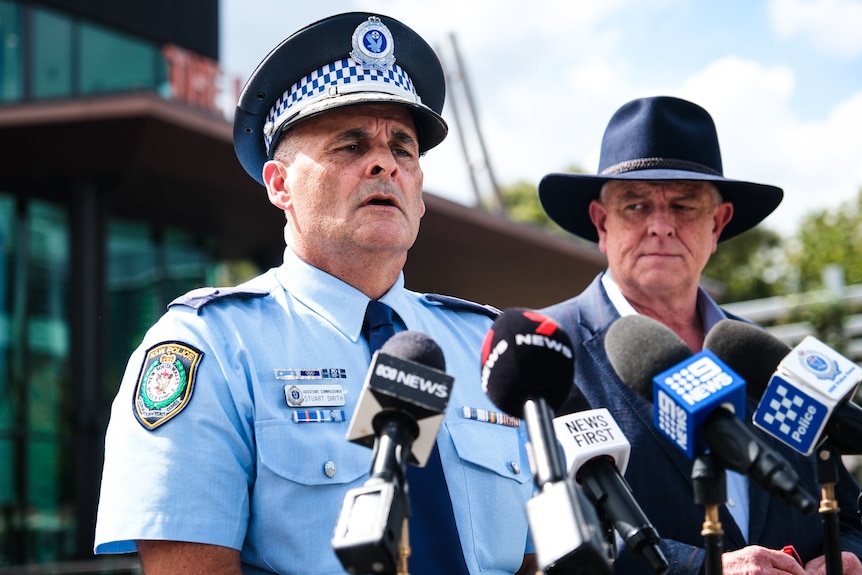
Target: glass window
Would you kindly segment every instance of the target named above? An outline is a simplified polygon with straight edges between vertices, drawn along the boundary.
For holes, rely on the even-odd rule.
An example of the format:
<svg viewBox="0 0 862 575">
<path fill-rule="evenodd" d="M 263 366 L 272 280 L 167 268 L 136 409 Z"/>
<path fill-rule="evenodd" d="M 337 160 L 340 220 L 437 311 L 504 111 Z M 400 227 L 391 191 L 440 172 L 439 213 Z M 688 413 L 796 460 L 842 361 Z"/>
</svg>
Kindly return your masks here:
<svg viewBox="0 0 862 575">
<path fill-rule="evenodd" d="M 73 35 L 73 26 L 71 21 L 58 13 L 40 8 L 34 8 L 32 13 L 33 21 L 33 59 L 32 82 L 34 98 L 46 98 L 68 96 L 73 93 L 72 55 Z"/>
<path fill-rule="evenodd" d="M 164 251 L 171 256 L 165 258 L 165 295 L 169 301 L 193 289 L 212 284 L 207 272 L 212 268 L 206 251 L 194 235 L 178 230 L 167 230 L 164 235 Z"/>
<path fill-rule="evenodd" d="M 29 533 L 28 559 L 43 562 L 64 559 L 64 541 L 70 541 L 74 532 L 74 495 L 69 477 L 75 475 L 71 459 L 73 430 L 70 426 L 69 410 L 73 408 L 74 393 L 70 388 L 68 372 L 69 329 L 68 306 L 69 237 L 67 217 L 63 208 L 40 201 L 30 201 L 29 208 L 27 238 L 29 253 L 27 272 L 27 346 L 24 370 L 26 385 L 26 483 L 27 503 L 25 524 Z"/>
<path fill-rule="evenodd" d="M 142 339 L 144 334 L 160 311 L 157 293 L 157 283 L 159 271 L 157 264 L 157 247 L 150 228 L 146 224 L 113 220 L 108 223 L 106 274 L 106 287 L 108 331 L 105 341 L 107 346 L 104 356 L 106 363 L 106 393 L 112 398 L 118 387 L 129 356 Z"/>
<path fill-rule="evenodd" d="M 16 201 L 0 193 L 0 396 L 4 398 L 0 405 L 0 455 L 7 464 L 0 467 L 0 564 L 55 561 L 68 556 L 67 547 L 74 533 L 74 483 L 68 479 L 74 476 L 70 459 L 73 438 L 69 415 L 71 391 L 68 376 L 68 303 L 69 237 L 66 213 L 62 208 L 45 202 L 32 200 L 23 219 L 16 210 Z"/>
<path fill-rule="evenodd" d="M 166 65 L 160 52 L 154 45 L 93 24 L 82 23 L 80 30 L 80 94 L 87 94 L 137 89 L 156 90 L 167 76 Z"/>
<path fill-rule="evenodd" d="M 108 310 L 108 332 L 106 336 L 107 348 L 104 358 L 106 362 L 106 392 L 111 400 L 124 373 L 128 358 L 151 326 L 165 311 L 170 301 L 192 289 L 212 284 L 215 269 L 206 247 L 193 235 L 181 230 L 165 229 L 159 238 L 150 224 L 138 222 L 111 220 L 108 225 L 106 276 L 107 280 L 106 291 Z"/>
<path fill-rule="evenodd" d="M 20 17 L 20 9 L 17 3 L 0 0 L 0 101 L 12 101 L 19 100 L 23 97 L 22 80 Z"/>
<path fill-rule="evenodd" d="M 3 399 L 0 403 L 0 462 L 14 462 L 15 419 L 17 396 L 11 383 L 12 301 L 10 294 L 14 273 L 16 248 L 15 205 L 14 199 L 4 194 L 0 194 L 0 395 Z M 2 464 L 0 468 L 0 533 L 8 532 L 12 527 L 5 522 L 11 517 L 15 499 L 14 465 Z M 0 546 L 0 565 L 4 564 L 7 548 Z"/>
</svg>

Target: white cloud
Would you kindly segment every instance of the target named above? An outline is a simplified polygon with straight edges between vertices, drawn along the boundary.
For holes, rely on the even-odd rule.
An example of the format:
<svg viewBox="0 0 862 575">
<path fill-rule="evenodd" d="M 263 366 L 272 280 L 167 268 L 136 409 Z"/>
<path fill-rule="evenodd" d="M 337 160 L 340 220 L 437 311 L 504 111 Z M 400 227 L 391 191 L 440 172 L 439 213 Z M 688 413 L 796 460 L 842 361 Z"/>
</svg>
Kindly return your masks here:
<svg viewBox="0 0 862 575">
<path fill-rule="evenodd" d="M 817 49 L 827 54 L 849 59 L 862 55 L 862 3 L 858 0 L 770 0 L 768 10 L 772 25 L 779 37 L 786 39 L 800 37 Z"/>
<path fill-rule="evenodd" d="M 791 69 L 784 66 L 766 67 L 756 62 L 730 56 L 717 61 L 683 83 L 679 95 L 701 104 L 709 111 L 715 120 L 721 144 L 725 176 L 779 186 L 785 190 L 785 198 L 777 210 L 763 224 L 785 235 L 792 235 L 802 216 L 815 210 L 834 209 L 842 202 L 854 197 L 862 182 L 862 133 L 858 128 L 862 123 L 862 92 L 837 104 L 820 119 L 803 121 L 791 106 L 796 80 Z"/>
</svg>

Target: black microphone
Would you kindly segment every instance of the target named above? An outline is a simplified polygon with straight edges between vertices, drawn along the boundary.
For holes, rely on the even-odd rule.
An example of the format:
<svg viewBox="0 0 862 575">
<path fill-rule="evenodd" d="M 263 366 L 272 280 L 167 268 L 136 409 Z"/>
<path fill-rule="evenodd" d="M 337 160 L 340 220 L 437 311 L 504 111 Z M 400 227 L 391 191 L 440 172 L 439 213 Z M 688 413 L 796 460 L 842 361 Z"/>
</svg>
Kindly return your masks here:
<svg viewBox="0 0 862 575">
<path fill-rule="evenodd" d="M 631 446 L 607 409 L 593 409 L 584 395 L 577 386 L 572 386 L 567 405 L 567 414 L 559 415 L 553 420 L 557 438 L 561 443 L 569 464 L 569 473 L 581 486 L 601 516 L 609 520 L 630 551 L 643 559 L 654 573 L 661 574 L 669 571 L 669 563 L 660 548 L 660 537 L 634 497 L 631 488 L 621 473 L 625 470 Z"/>
<path fill-rule="evenodd" d="M 705 337 L 704 347 L 712 350 L 747 381 L 747 395 L 756 402 L 760 402 L 780 364 L 795 352 L 792 348 L 769 332 L 757 326 L 738 320 L 725 319 L 718 322 Z M 862 455 L 862 408 L 851 401 L 852 392 L 834 406 L 824 425 L 818 429 L 809 424 L 802 435 L 811 434 L 811 438 L 806 438 L 806 445 L 815 446 L 828 438 L 832 447 L 846 455 Z M 794 411 L 793 416 L 784 418 L 789 423 L 796 423 L 787 433 L 775 435 L 780 441 L 799 451 L 799 442 L 794 441 L 794 432 L 798 433 L 805 417 Z M 808 391 L 793 378 L 793 389 Z"/>
<path fill-rule="evenodd" d="M 574 371 L 573 348 L 569 337 L 552 320 L 538 313 L 521 308 L 512 308 L 504 311 L 495 321 L 485 338 L 482 348 L 482 386 L 492 403 L 507 414 L 524 420 L 530 442 L 528 452 L 535 485 L 540 490 L 527 503 L 526 510 L 539 568 L 547 574 L 576 574 L 591 575 L 610 574 L 608 554 L 601 536 L 602 530 L 595 510 L 583 494 L 566 476 L 562 454 L 553 431 L 554 410 L 558 409 L 566 398 L 573 383 Z"/>
<path fill-rule="evenodd" d="M 673 331 L 659 322 L 642 315 L 632 315 L 620 318 L 611 325 L 606 335 L 605 348 L 614 370 L 624 383 L 653 404 L 656 428 L 692 459 L 708 450 L 723 467 L 748 476 L 756 483 L 806 514 L 817 510 L 817 500 L 799 487 L 799 477 L 784 457 L 765 442 L 738 416 L 744 413 L 744 382 L 710 350 L 693 355 L 690 349 Z M 721 395 L 727 390 L 732 390 L 730 395 Z"/>
<path fill-rule="evenodd" d="M 374 452 L 370 477 L 363 486 L 349 490 L 345 495 L 332 542 L 334 550 L 347 571 L 353 573 L 394 573 L 400 559 L 399 546 L 404 521 L 410 515 L 407 495 L 406 468 L 408 463 L 423 467 L 431 454 L 449 399 L 454 379 L 445 373 L 445 359 L 439 345 L 426 335 L 416 331 L 403 331 L 395 334 L 374 355 L 347 434 L 348 440 L 373 448 Z"/>
</svg>

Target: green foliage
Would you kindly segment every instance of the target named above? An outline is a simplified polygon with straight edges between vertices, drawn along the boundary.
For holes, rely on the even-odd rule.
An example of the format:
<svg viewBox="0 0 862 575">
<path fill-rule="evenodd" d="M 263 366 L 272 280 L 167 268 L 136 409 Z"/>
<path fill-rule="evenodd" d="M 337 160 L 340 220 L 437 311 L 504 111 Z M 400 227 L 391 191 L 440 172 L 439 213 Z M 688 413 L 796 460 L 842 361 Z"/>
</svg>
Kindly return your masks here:
<svg viewBox="0 0 862 575">
<path fill-rule="evenodd" d="M 508 218 L 514 221 L 531 225 L 553 233 L 575 239 L 572 235 L 561 228 L 546 215 L 539 201 L 537 186 L 526 181 L 518 181 L 511 185 L 501 188 L 500 192 L 502 197 L 504 210 Z M 583 173 L 582 169 L 574 165 L 569 167 L 563 172 L 572 173 Z"/>
<path fill-rule="evenodd" d="M 215 285 L 220 286 L 234 286 L 249 280 L 258 275 L 260 271 L 254 263 L 248 260 L 232 260 L 220 262 L 216 271 Z"/>
<path fill-rule="evenodd" d="M 845 282 L 849 285 L 862 283 L 862 189 L 854 201 L 845 202 L 832 212 L 825 210 L 813 212 L 805 217 L 797 234 L 797 245 L 790 252 L 788 257 L 790 264 L 798 275 L 798 291 L 807 291 L 821 287 L 823 271 L 827 265 L 836 264 L 843 268 Z"/>
<path fill-rule="evenodd" d="M 532 225 L 557 233 L 566 233 L 546 215 L 539 201 L 536 186 L 526 182 L 520 181 L 501 189 L 501 195 L 503 200 L 505 212 L 511 220 Z"/>
<path fill-rule="evenodd" d="M 784 288 L 785 260 L 781 243 L 781 237 L 776 233 L 763 227 L 758 227 L 719 244 L 703 273 L 704 276 L 719 282 L 724 286 L 724 301 L 731 302 L 763 298 L 781 294 Z"/>
<path fill-rule="evenodd" d="M 811 324 L 813 331 L 812 335 L 837 351 L 843 354 L 847 352 L 848 340 L 845 330 L 846 321 L 850 313 L 848 306 L 839 300 L 833 300 L 825 302 L 816 303 L 799 309 L 791 315 L 790 321 L 806 321 Z"/>
</svg>

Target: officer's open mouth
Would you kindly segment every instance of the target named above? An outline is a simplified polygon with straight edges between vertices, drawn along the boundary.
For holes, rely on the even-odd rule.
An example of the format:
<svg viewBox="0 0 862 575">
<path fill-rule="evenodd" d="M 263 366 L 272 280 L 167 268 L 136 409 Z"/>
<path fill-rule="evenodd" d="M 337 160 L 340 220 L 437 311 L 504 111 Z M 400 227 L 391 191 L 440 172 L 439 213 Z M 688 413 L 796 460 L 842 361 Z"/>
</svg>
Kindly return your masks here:
<svg viewBox="0 0 862 575">
<path fill-rule="evenodd" d="M 369 199 L 366 203 L 366 205 L 391 206 L 397 207 L 396 202 L 391 198 L 376 197 Z"/>
</svg>

